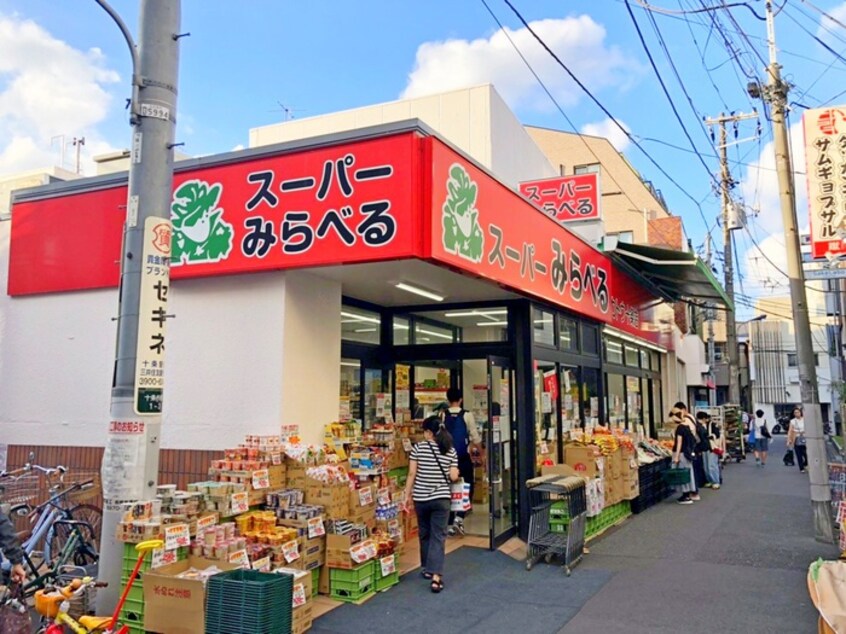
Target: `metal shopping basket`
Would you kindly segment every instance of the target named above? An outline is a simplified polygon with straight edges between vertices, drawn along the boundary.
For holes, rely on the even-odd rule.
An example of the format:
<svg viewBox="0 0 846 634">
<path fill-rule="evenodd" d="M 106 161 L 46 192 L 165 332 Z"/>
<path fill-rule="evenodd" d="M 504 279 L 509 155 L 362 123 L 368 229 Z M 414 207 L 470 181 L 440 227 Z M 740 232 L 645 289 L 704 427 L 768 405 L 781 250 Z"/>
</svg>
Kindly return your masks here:
<svg viewBox="0 0 846 634">
<path fill-rule="evenodd" d="M 581 560 L 584 551 L 586 516 L 587 509 L 585 483 L 583 478 L 571 476 L 554 476 L 547 478 L 537 479 L 528 483 L 531 508 L 526 566 L 530 571 L 534 564 L 542 558 L 548 563 L 555 557 L 563 557 L 564 572 L 569 576 L 573 567 Z"/>
</svg>

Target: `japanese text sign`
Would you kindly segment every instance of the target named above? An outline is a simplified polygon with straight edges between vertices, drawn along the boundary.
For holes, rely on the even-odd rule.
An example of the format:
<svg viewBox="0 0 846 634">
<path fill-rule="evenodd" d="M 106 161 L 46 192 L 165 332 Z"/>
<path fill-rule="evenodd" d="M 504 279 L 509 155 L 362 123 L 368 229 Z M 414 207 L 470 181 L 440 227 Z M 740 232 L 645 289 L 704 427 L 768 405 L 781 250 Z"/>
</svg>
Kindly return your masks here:
<svg viewBox="0 0 846 634">
<path fill-rule="evenodd" d="M 528 207 L 522 197 L 503 185 L 437 140 L 433 138 L 432 157 L 433 180 L 432 184 L 431 257 L 475 275 L 496 281 L 506 286 L 568 308 L 641 337 L 640 308 L 654 298 L 625 274 L 614 268 L 610 259 L 546 216 Z"/>
<path fill-rule="evenodd" d="M 520 183 L 519 189 L 520 193 L 554 219 L 560 223 L 589 220 L 596 220 L 601 217 L 600 202 L 599 173 L 588 173 Z"/>
<path fill-rule="evenodd" d="M 169 525 L 164 527 L 165 539 L 165 550 L 174 550 L 180 547 L 186 547 L 190 545 L 190 540 L 189 527 L 186 523 Z"/>
<path fill-rule="evenodd" d="M 843 223 L 846 218 L 846 107 L 805 110 L 803 114 L 807 180 L 810 217 L 812 257 L 822 258 L 829 254 L 837 255 L 846 252 L 846 245 L 838 230 L 845 228 Z"/>
</svg>

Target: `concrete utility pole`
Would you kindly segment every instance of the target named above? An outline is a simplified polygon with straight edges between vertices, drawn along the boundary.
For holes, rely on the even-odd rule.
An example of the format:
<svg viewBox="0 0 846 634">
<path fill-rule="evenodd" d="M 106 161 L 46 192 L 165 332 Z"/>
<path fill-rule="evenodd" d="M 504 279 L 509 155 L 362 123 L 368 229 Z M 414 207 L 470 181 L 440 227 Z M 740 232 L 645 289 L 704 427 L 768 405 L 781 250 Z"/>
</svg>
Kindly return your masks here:
<svg viewBox="0 0 846 634">
<path fill-rule="evenodd" d="M 708 330 L 707 349 L 709 369 L 709 379 L 712 385 L 708 387 L 709 407 L 716 407 L 717 403 L 715 366 L 716 360 L 714 323 L 715 311 L 713 303 L 707 303 L 706 312 L 708 324 Z M 711 236 L 710 233 L 706 236 L 706 262 L 710 270 L 712 267 L 712 257 Z"/>
<path fill-rule="evenodd" d="M 104 509 L 99 576 L 109 586 L 98 593 L 98 613 L 111 613 L 121 592 L 122 543 L 116 541 L 116 530 L 121 518 L 121 507 L 127 502 L 155 499 L 158 472 L 164 361 L 164 337 L 169 278 L 174 132 L 175 126 L 181 0 L 141 0 L 137 50 L 125 24 L 104 0 L 96 0 L 116 22 L 127 40 L 133 59 L 133 85 L 131 105 L 132 134 L 126 221 L 124 228 L 116 351 L 108 436 L 102 467 Z"/>
<path fill-rule="evenodd" d="M 814 517 L 815 538 L 824 543 L 834 543 L 827 460 L 809 316 L 797 223 L 791 161 L 785 120 L 789 87 L 782 79 L 776 57 L 774 19 L 771 0 L 767 0 L 766 4 L 770 63 L 768 67 L 769 81 L 767 87 L 755 83 L 749 84 L 749 94 L 754 98 L 761 97 L 770 104 L 771 110 L 780 201 L 785 233 L 785 241 L 796 343 L 801 398 L 803 403 L 810 476 L 810 494 Z"/>
<path fill-rule="evenodd" d="M 728 144 L 726 126 L 726 122 L 736 122 L 747 119 L 757 118 L 757 114 L 740 114 L 720 115 L 719 117 L 705 119 L 708 126 L 718 125 L 720 130 L 719 141 L 721 172 L 722 223 L 724 247 L 724 284 L 727 295 L 734 305 L 734 289 L 733 251 L 731 236 L 732 228 L 729 221 L 731 201 L 730 192 L 735 184 L 730 173 L 727 156 L 727 150 Z M 729 378 L 728 403 L 732 405 L 740 405 L 740 395 L 738 369 L 738 361 L 739 355 L 737 341 L 735 309 L 730 306 L 726 311 L 726 342 L 725 357 Z"/>
</svg>

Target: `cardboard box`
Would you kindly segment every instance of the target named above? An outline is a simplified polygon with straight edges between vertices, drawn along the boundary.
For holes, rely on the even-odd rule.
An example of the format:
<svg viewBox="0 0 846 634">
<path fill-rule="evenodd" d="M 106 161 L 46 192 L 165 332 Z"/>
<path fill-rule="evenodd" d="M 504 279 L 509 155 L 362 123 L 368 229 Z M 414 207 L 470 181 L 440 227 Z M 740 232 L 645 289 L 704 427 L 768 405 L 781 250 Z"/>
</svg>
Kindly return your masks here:
<svg viewBox="0 0 846 634">
<path fill-rule="evenodd" d="M 489 496 L 489 488 L 488 483 L 477 480 L 474 485 L 473 490 L 472 504 L 487 504 Z"/>
<path fill-rule="evenodd" d="M 176 576 L 193 567 L 201 571 L 213 566 L 225 571 L 239 568 L 235 565 L 191 556 L 186 560 L 168 565 L 145 573 L 143 586 L 145 606 L 144 623 L 145 630 L 167 634 L 194 634 L 205 631 L 205 587 L 202 581 L 193 579 L 181 579 Z"/>
<path fill-rule="evenodd" d="M 612 477 L 618 477 L 623 475 L 623 467 L 622 450 L 619 446 L 615 451 L 605 456 L 604 456 L 606 472 Z"/>
<path fill-rule="evenodd" d="M 326 566 L 330 568 L 351 569 L 358 566 L 375 557 L 376 551 L 375 543 L 370 539 L 355 543 L 352 542 L 350 536 L 343 535 L 327 534 L 326 553 Z M 359 561 L 354 560 L 352 555 L 353 551 L 360 553 L 364 553 Z M 367 551 L 372 551 L 368 554 L 367 555 Z"/>
<path fill-rule="evenodd" d="M 604 482 L 605 490 L 605 507 L 620 503 L 623 499 L 623 479 L 620 477 L 612 478 L 606 477 Z"/>
<path fill-rule="evenodd" d="M 311 628 L 313 623 L 313 606 L 310 601 L 305 604 L 293 610 L 292 617 L 292 623 L 291 634 L 303 634 Z"/>
<path fill-rule="evenodd" d="M 623 481 L 622 500 L 633 500 L 639 496 L 639 482 L 637 478 L 624 478 Z"/>
<path fill-rule="evenodd" d="M 551 465 L 543 465 L 541 468 L 541 472 L 542 476 L 576 476 L 591 479 L 585 473 L 584 471 L 579 471 L 571 465 L 565 464 L 555 464 Z"/>
<path fill-rule="evenodd" d="M 330 575 L 328 566 L 325 565 L 320 568 L 320 572 L 318 580 L 318 593 L 321 595 L 330 595 Z"/>
<path fill-rule="evenodd" d="M 312 574 L 309 570 L 308 572 L 298 569 L 285 567 L 278 570 L 276 574 L 292 574 L 294 577 L 293 581 L 294 593 L 296 594 L 298 586 L 302 586 L 303 592 L 306 598 L 306 604 L 307 606 L 312 597 L 313 585 Z M 295 614 L 299 608 L 305 606 L 300 606 L 294 609 Z"/>
<path fill-rule="evenodd" d="M 332 519 L 346 519 L 349 514 L 349 508 L 350 490 L 348 486 L 344 484 L 330 485 L 313 480 L 307 480 L 305 491 L 305 500 L 307 504 L 319 505 L 324 507 L 326 517 Z"/>
<path fill-rule="evenodd" d="M 598 447 L 592 445 L 582 446 L 569 444 L 565 446 L 564 455 L 564 463 L 573 468 L 582 476 L 592 478 L 603 475 L 604 467 L 604 463 Z"/>
</svg>

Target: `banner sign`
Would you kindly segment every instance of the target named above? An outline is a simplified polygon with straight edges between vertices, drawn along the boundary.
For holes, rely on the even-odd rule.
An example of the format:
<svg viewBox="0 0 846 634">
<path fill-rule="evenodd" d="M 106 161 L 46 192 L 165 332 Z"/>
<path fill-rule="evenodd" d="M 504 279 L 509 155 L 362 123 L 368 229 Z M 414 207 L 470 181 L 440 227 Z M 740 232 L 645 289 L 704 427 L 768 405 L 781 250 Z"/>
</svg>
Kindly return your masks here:
<svg viewBox="0 0 846 634">
<path fill-rule="evenodd" d="M 519 190 L 522 195 L 560 223 L 566 223 L 575 221 L 596 220 L 601 218 L 600 202 L 601 198 L 598 173 L 588 173 L 520 183 Z"/>
<path fill-rule="evenodd" d="M 484 278 L 495 280 L 506 286 L 568 308 L 642 337 L 640 309 L 654 298 L 624 273 L 615 269 L 609 258 L 542 213 L 529 213 L 523 198 L 457 154 L 437 139 L 433 139 L 432 161 L 433 166 L 431 231 L 432 235 L 431 254 L 434 259 Z"/>
<path fill-rule="evenodd" d="M 827 254 L 838 255 L 846 252 L 846 244 L 839 232 L 844 226 L 846 215 L 846 143 L 846 107 L 840 108 L 807 109 L 803 114 L 806 166 L 811 234 L 812 258 L 824 258 Z"/>
<path fill-rule="evenodd" d="M 414 222 L 420 188 L 414 181 L 419 172 L 419 134 L 407 133 L 329 146 L 242 159 L 175 172 L 171 210 L 172 225 L 170 262 L 172 279 L 399 259 L 416 255 L 420 232 Z M 14 204 L 8 294 L 19 295 L 117 286 L 119 281 L 122 231 L 128 192 L 124 184 L 70 195 L 22 202 Z"/>
</svg>

